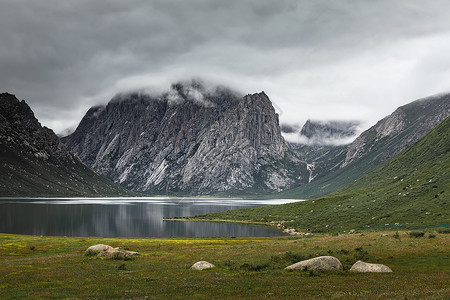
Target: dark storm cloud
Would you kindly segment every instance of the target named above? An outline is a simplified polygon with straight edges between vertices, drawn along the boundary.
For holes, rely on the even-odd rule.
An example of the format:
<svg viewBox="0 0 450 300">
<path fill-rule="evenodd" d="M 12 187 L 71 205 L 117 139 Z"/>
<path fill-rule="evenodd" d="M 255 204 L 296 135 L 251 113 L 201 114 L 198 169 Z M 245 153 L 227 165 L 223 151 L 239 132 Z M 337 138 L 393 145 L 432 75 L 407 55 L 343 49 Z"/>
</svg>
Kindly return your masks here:
<svg viewBox="0 0 450 300">
<path fill-rule="evenodd" d="M 449 90 L 450 62 L 450 6 L 448 1 L 294 1 L 102 1 L 42 1 L 0 0 L 0 88 L 28 101 L 40 120 L 57 131 L 76 124 L 90 105 L 107 102 L 115 93 L 132 89 L 150 87 L 154 89 L 167 88 L 172 81 L 199 77 L 222 84 L 228 84 L 243 92 L 266 91 L 282 113 L 281 120 L 287 122 L 300 122 L 309 117 L 316 119 L 365 119 L 373 122 L 393 110 L 396 106 L 423 96 Z"/>
</svg>

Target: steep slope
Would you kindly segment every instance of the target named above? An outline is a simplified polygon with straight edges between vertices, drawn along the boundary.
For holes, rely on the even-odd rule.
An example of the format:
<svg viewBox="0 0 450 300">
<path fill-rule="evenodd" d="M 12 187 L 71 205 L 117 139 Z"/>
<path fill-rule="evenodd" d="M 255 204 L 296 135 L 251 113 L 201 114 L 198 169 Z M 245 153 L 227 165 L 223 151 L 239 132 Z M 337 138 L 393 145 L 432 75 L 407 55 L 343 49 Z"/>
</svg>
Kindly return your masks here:
<svg viewBox="0 0 450 300">
<path fill-rule="evenodd" d="M 378 227 L 409 227 L 446 226 L 450 220 L 449 196 L 450 188 L 450 116 L 416 143 L 395 157 L 350 185 L 342 189 L 334 195 L 319 199 L 282 205 L 262 207 L 231 211 L 196 217 L 198 219 L 211 219 L 277 222 L 285 220 L 284 224 L 289 227 L 295 227 L 299 230 L 309 230 L 317 232 L 354 230 Z"/>
<path fill-rule="evenodd" d="M 14 95 L 4 93 L 0 95 L 0 196 L 92 196 L 115 195 L 130 195 L 131 193 L 121 188 L 110 181 L 97 174 L 85 165 L 61 143 L 52 130 L 42 127 L 25 101 L 19 101 Z"/>
<path fill-rule="evenodd" d="M 396 155 L 406 148 L 414 143 L 450 114 L 450 93 L 417 100 L 401 107 L 369 129 L 364 132 L 342 152 L 335 152 L 320 158 L 316 164 L 321 167 L 316 169 L 317 174 L 315 180 L 308 184 L 277 195 L 277 197 L 293 197 L 306 199 L 323 196 L 347 185 Z"/>
<path fill-rule="evenodd" d="M 243 97 L 228 89 L 220 87 L 207 89 L 201 83 L 194 81 L 190 83 L 180 83 L 173 85 L 170 91 L 159 95 L 150 95 L 135 93 L 117 96 L 111 100 L 106 107 L 94 107 L 89 110 L 74 133 L 61 139 L 87 164 L 102 174 L 130 189 L 156 194 L 205 194 L 221 192 L 255 192 L 278 191 L 302 182 L 307 182 L 308 173 L 304 164 L 291 155 L 281 135 L 277 116 L 268 97 L 263 93 Z M 295 168 L 287 168 L 293 164 Z"/>
</svg>

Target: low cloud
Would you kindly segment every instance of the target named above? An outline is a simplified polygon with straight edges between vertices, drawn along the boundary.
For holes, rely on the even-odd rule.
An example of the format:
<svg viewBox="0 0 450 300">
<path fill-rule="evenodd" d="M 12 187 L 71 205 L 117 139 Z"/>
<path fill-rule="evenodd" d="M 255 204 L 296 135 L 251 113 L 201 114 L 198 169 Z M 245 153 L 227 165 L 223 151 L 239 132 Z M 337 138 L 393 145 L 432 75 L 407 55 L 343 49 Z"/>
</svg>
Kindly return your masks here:
<svg viewBox="0 0 450 300">
<path fill-rule="evenodd" d="M 58 132 L 77 124 L 90 106 L 105 104 L 116 94 L 141 89 L 156 93 L 164 92 L 172 83 L 193 78 L 200 78 L 230 87 L 244 94 L 265 91 L 277 108 L 281 121 L 288 123 L 302 123 L 309 119 L 360 119 L 371 125 L 401 105 L 439 92 L 449 92 L 450 59 L 450 3 L 445 0 L 431 0 L 424 5 L 422 0 L 397 1 L 385 0 L 376 1 L 326 0 L 275 1 L 267 0 L 254 1 L 238 0 L 223 1 L 195 0 L 190 1 L 168 0 L 144 1 L 140 0 L 122 1 L 112 0 L 42 1 L 3 0 L 0 12 L 0 79 L 2 91 L 12 93 L 27 101 L 41 122 Z M 202 92 L 195 89 L 189 93 L 193 100 L 202 102 Z"/>
<path fill-rule="evenodd" d="M 283 136 L 286 142 L 293 144 L 305 145 L 312 146 L 316 145 L 317 146 L 334 146 L 347 145 L 351 143 L 356 139 L 358 135 L 347 137 L 324 137 L 316 136 L 309 138 L 305 136 L 298 133 L 282 133 Z"/>
</svg>

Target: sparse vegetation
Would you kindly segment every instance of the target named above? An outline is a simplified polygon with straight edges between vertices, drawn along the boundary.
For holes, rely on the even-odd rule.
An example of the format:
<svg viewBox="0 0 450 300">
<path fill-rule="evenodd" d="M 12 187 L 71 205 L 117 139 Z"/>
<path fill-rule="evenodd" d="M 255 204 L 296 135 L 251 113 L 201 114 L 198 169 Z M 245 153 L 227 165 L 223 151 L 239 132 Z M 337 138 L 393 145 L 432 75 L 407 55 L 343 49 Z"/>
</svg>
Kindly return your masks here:
<svg viewBox="0 0 450 300">
<path fill-rule="evenodd" d="M 417 231 L 411 231 L 413 232 L 409 232 L 409 236 L 417 238 L 422 237 L 425 235 L 425 232 Z"/>
</svg>

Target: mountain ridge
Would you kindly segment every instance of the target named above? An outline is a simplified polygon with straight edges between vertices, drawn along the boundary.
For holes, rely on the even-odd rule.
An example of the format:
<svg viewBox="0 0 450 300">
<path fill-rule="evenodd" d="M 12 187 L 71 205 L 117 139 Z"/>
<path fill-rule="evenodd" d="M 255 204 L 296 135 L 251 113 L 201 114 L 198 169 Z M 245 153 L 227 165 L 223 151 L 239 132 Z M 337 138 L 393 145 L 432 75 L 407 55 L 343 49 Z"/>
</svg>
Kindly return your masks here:
<svg viewBox="0 0 450 300">
<path fill-rule="evenodd" d="M 20 101 L 13 95 L 8 93 L 1 93 L 0 99 L 0 196 L 12 196 L 93 196 L 116 195 L 132 195 L 134 194 L 117 186 L 91 170 L 62 143 L 51 129 L 42 126 L 35 117 L 32 110 L 24 100 Z"/>
</svg>

